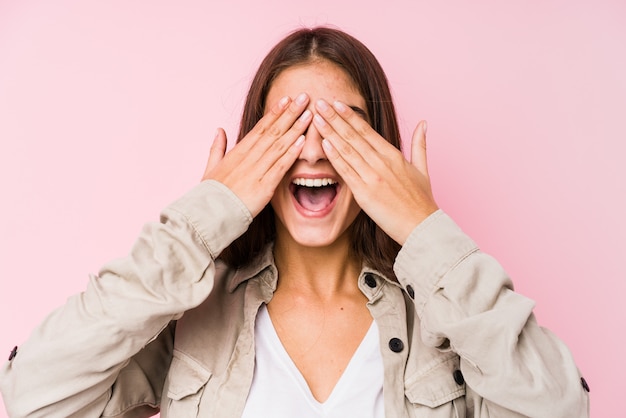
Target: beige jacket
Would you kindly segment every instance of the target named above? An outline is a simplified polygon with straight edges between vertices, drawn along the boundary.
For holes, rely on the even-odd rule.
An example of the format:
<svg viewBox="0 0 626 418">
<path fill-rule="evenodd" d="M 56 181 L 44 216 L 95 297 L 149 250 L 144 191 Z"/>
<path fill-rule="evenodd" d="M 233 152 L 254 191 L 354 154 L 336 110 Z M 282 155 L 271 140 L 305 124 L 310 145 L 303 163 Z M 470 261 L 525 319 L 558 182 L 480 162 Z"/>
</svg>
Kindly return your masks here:
<svg viewBox="0 0 626 418">
<path fill-rule="evenodd" d="M 215 260 L 218 254 L 247 228 L 252 218 L 242 202 L 222 184 L 207 180 L 162 212 L 161 222 L 146 225 L 129 256 L 107 264 L 97 277 L 92 277 L 86 291 L 74 297 L 48 317 L 1 370 L 0 385 L 10 417 L 145 417 L 160 411 L 163 418 L 212 417 L 241 417 L 254 370 L 254 321 L 260 305 L 271 300 L 278 279 L 270 248 L 247 268 L 235 272 Z M 552 333 L 538 326 L 532 313 L 534 302 L 514 292 L 509 278 L 495 260 L 478 250 L 475 244 L 440 210 L 416 227 L 398 256 L 394 267 L 400 283 L 393 282 L 366 266 L 358 278 L 359 287 L 368 300 L 367 305 L 379 329 L 381 351 L 385 369 L 384 392 L 386 417 L 587 417 L 589 400 L 569 351 Z"/>
</svg>

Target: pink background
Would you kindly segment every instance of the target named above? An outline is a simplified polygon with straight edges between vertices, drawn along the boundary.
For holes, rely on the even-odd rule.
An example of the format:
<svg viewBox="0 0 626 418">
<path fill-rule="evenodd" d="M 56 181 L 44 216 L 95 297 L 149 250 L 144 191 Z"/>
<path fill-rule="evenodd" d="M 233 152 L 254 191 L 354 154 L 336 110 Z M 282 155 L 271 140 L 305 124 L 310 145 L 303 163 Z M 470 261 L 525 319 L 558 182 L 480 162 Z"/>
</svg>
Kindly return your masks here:
<svg viewBox="0 0 626 418">
<path fill-rule="evenodd" d="M 379 58 L 391 82 L 405 137 L 420 118 L 429 120 L 429 161 L 436 199 L 484 249 L 497 257 L 511 274 L 519 291 L 536 300 L 538 320 L 567 342 L 591 387 L 593 417 L 615 417 L 623 407 L 618 387 L 622 388 L 626 277 L 622 264 L 626 256 L 625 187 L 626 123 L 626 3 L 619 1 L 442 1 L 326 1 L 126 1 L 0 1 L 0 249 L 0 361 L 4 361 L 12 347 L 21 343 L 48 312 L 85 287 L 88 273 L 96 272 L 104 262 L 127 253 L 143 222 L 157 219 L 161 208 L 195 184 L 201 176 L 214 130 L 222 125 L 234 139 L 244 95 L 253 72 L 271 46 L 293 28 L 322 24 L 336 25 L 361 39 Z"/>
</svg>

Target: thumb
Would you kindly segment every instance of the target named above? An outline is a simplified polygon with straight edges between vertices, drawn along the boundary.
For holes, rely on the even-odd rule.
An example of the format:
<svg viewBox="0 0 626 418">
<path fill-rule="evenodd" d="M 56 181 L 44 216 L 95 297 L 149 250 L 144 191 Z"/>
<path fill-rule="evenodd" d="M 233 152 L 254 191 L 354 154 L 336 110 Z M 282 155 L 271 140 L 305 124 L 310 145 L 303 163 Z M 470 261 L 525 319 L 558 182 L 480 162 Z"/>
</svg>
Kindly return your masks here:
<svg viewBox="0 0 626 418">
<path fill-rule="evenodd" d="M 424 176 L 428 177 L 427 157 L 426 146 L 426 138 L 427 122 L 422 119 L 417 125 L 413 133 L 411 147 L 411 162 Z"/>
<path fill-rule="evenodd" d="M 207 163 L 203 176 L 202 180 L 206 180 L 211 172 L 218 164 L 223 158 L 226 152 L 227 143 L 227 139 L 225 131 L 221 128 L 217 128 L 213 142 L 211 146 Z"/>
</svg>

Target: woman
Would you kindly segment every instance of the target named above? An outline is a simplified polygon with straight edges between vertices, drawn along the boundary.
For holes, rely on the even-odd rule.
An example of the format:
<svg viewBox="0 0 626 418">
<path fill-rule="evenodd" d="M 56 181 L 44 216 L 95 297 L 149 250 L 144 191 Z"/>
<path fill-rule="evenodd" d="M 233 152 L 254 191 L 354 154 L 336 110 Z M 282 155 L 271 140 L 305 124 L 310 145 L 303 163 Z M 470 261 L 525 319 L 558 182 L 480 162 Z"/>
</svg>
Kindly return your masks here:
<svg viewBox="0 0 626 418">
<path fill-rule="evenodd" d="M 588 391 L 565 345 L 537 324 L 532 313 L 533 302 L 512 291 L 512 284 L 497 262 L 479 250 L 435 204 L 430 188 L 425 153 L 426 122 L 419 123 L 413 136 L 410 163 L 403 158 L 393 105 L 384 73 L 371 53 L 361 43 L 343 32 L 323 27 L 296 31 L 278 44 L 263 61 L 253 81 L 245 104 L 238 144 L 226 154 L 226 133 L 218 129 L 201 184 L 163 211 L 160 223 L 146 225 L 130 256 L 107 264 L 86 290 L 49 316 L 2 369 L 2 390 L 11 416 L 137 417 L 154 415 L 160 408 L 162 417 L 368 417 L 588 417 Z"/>
</svg>

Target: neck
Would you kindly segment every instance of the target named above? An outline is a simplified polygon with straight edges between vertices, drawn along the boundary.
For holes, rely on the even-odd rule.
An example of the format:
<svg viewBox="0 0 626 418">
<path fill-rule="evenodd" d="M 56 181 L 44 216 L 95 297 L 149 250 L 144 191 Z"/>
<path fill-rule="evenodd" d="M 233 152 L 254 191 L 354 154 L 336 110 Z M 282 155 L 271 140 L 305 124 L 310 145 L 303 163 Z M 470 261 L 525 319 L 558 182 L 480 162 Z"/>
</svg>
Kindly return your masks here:
<svg viewBox="0 0 626 418">
<path fill-rule="evenodd" d="M 277 233 L 274 249 L 274 259 L 279 273 L 278 288 L 283 290 L 296 289 L 300 292 L 312 293 L 325 298 L 333 297 L 339 293 L 351 292 L 358 292 L 357 279 L 361 269 L 361 263 L 351 253 L 349 231 L 347 231 L 329 246 L 319 247 L 309 247 L 298 245 L 285 230 L 284 233 Z"/>
</svg>

